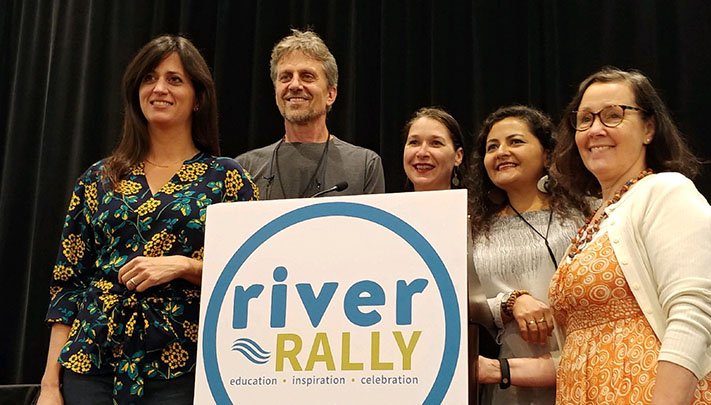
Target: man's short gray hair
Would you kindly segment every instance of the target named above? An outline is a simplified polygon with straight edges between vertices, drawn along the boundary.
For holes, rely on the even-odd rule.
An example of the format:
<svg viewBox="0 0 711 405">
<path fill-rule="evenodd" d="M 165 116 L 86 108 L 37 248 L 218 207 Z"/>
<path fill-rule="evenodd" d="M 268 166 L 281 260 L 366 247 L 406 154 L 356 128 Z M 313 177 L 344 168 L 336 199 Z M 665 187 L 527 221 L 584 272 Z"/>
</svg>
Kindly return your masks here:
<svg viewBox="0 0 711 405">
<path fill-rule="evenodd" d="M 338 81 L 338 68 L 335 59 L 322 39 L 314 32 L 309 30 L 303 31 L 296 29 L 292 29 L 292 34 L 284 38 L 275 45 L 271 52 L 270 71 L 272 82 L 275 83 L 277 79 L 277 65 L 283 57 L 295 51 L 299 51 L 312 58 L 321 62 L 326 76 L 329 87 L 337 87 Z"/>
</svg>

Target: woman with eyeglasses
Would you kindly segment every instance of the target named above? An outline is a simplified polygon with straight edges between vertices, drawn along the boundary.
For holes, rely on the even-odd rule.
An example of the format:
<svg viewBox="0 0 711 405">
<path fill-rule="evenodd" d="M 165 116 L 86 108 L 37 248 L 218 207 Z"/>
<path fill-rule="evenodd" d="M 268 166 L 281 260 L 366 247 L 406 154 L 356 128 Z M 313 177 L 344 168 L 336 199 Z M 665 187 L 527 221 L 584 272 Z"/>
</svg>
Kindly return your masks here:
<svg viewBox="0 0 711 405">
<path fill-rule="evenodd" d="M 476 139 L 469 180 L 469 203 L 473 241 L 473 256 L 474 266 L 487 298 L 491 314 L 498 328 L 497 341 L 501 346 L 498 358 L 479 356 L 478 382 L 484 385 L 482 404 L 553 404 L 555 396 L 555 360 L 559 346 L 553 337 L 554 327 L 552 313 L 547 303 L 547 293 L 551 278 L 571 238 L 583 220 L 587 207 L 584 200 L 572 198 L 548 177 L 548 168 L 554 145 L 554 125 L 545 114 L 530 107 L 515 105 L 498 109 L 486 118 Z"/>
<path fill-rule="evenodd" d="M 554 172 L 564 186 L 581 196 L 601 196 L 602 204 L 578 231 L 550 285 L 549 298 L 557 323 L 566 336 L 557 377 L 557 403 L 573 404 L 594 403 L 710 404 L 711 399 L 711 207 L 689 179 L 697 175 L 697 161 L 684 142 L 667 109 L 648 79 L 641 72 L 604 68 L 584 80 L 566 110 L 558 132 L 558 143 L 554 155 Z"/>
</svg>

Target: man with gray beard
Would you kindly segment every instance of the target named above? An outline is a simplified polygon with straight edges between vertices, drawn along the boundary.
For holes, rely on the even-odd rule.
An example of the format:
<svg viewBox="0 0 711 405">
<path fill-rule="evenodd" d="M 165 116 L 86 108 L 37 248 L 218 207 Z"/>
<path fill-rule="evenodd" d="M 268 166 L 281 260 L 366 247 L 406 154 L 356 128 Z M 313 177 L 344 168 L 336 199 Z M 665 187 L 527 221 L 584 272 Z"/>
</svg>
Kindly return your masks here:
<svg viewBox="0 0 711 405">
<path fill-rule="evenodd" d="M 270 72 L 275 91 L 275 100 L 281 114 L 284 118 L 285 134 L 281 139 L 271 145 L 242 154 L 235 159 L 248 171 L 259 188 L 261 200 L 309 197 L 338 185 L 342 188 L 347 185 L 338 195 L 352 195 L 384 192 L 384 175 L 380 157 L 373 151 L 350 144 L 329 133 L 326 123 L 326 117 L 336 99 L 337 93 L 338 70 L 335 59 L 325 44 L 317 34 L 311 31 L 301 31 L 293 29 L 291 34 L 276 44 L 271 53 Z"/>
</svg>

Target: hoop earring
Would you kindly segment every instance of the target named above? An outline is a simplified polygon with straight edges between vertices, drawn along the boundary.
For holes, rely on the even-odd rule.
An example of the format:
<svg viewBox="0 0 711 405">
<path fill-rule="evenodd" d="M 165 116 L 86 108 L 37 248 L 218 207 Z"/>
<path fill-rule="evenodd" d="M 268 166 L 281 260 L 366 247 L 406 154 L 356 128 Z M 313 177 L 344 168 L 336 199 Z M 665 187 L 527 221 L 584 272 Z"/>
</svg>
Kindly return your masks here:
<svg viewBox="0 0 711 405">
<path fill-rule="evenodd" d="M 537 183 L 537 188 L 540 192 L 548 194 L 551 192 L 550 189 L 550 179 L 548 174 L 546 174 L 539 179 Z"/>
</svg>

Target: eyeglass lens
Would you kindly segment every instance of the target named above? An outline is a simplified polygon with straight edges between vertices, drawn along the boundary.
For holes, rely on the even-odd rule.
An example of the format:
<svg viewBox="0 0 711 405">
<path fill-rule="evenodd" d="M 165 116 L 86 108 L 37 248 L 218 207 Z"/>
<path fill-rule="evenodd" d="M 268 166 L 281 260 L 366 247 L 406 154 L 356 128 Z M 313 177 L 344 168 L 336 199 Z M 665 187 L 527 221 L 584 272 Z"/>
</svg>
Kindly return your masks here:
<svg viewBox="0 0 711 405">
<path fill-rule="evenodd" d="M 586 111 L 581 111 L 575 112 L 571 119 L 573 126 L 578 130 L 585 130 L 591 127 L 594 121 L 595 116 L 599 117 L 603 125 L 610 127 L 615 127 L 621 123 L 624 117 L 624 108 L 617 105 L 611 105 L 604 108 L 597 113 Z"/>
</svg>

